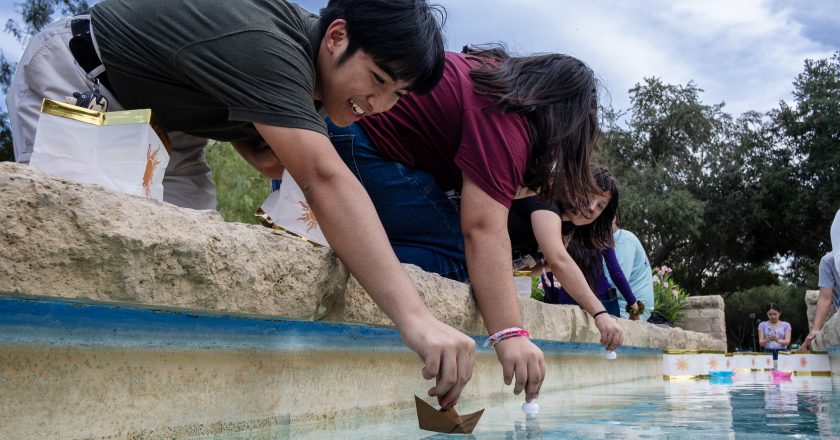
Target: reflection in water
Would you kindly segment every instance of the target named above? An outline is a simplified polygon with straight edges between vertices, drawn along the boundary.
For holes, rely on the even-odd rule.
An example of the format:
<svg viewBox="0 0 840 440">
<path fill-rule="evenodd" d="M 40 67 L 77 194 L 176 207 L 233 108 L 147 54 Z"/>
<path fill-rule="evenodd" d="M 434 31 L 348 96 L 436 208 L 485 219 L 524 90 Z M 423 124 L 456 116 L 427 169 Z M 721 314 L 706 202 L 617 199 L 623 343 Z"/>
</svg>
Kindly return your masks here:
<svg viewBox="0 0 840 440">
<path fill-rule="evenodd" d="M 472 435 L 444 435 L 419 430 L 413 409 L 394 412 L 377 418 L 347 418 L 315 423 L 297 423 L 277 429 L 277 436 L 262 436 L 255 433 L 216 437 L 222 439 L 264 438 L 341 439 L 395 438 L 448 440 L 453 439 L 496 439 L 513 440 L 536 439 L 583 439 L 690 438 L 719 439 L 760 438 L 764 440 L 776 438 L 840 438 L 840 400 L 834 397 L 831 379 L 826 377 L 795 377 L 786 381 L 774 381 L 769 373 L 739 373 L 727 380 L 686 382 L 666 382 L 656 379 L 542 394 L 539 400 L 541 411 L 538 415 L 526 415 L 521 411 L 522 397 L 466 402 L 459 405 L 459 409 L 468 412 L 486 407 L 484 416 Z"/>
</svg>

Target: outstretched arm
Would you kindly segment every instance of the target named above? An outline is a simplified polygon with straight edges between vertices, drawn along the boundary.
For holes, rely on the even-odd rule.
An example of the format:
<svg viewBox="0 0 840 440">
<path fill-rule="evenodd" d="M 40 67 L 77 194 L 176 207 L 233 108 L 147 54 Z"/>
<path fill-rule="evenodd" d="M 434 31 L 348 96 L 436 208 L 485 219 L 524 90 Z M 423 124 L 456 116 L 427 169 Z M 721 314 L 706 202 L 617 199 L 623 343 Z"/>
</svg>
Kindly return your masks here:
<svg viewBox="0 0 840 440">
<path fill-rule="evenodd" d="M 341 160 L 330 142 L 323 134 L 307 130 L 254 124 L 271 149 L 300 186 L 319 221 L 325 236 L 336 253 L 373 299 L 395 324 L 407 346 L 420 355 L 424 362 L 423 375 L 426 379 L 437 378 L 436 385 L 428 394 L 436 396 L 443 407 L 450 407 L 456 403 L 461 391 L 472 375 L 475 345 L 472 339 L 437 320 L 426 307 L 407 274 L 399 263 L 390 245 L 370 199 L 359 182 Z"/>
<path fill-rule="evenodd" d="M 531 220 L 535 236 L 544 256 L 554 275 L 560 282 L 563 287 L 582 308 L 592 315 L 604 310 L 604 307 L 592 291 L 580 269 L 568 253 L 562 235 L 562 220 L 556 213 L 546 210 L 536 210 L 531 215 Z M 601 335 L 600 342 L 612 351 L 623 343 L 623 335 L 621 329 L 612 316 L 603 312 L 594 319 Z"/>
<path fill-rule="evenodd" d="M 618 262 L 614 248 L 607 248 L 604 252 L 604 259 L 611 278 L 620 292 L 621 292 L 625 299 L 627 304 L 634 310 L 638 310 L 637 300 L 633 293 L 631 288 Z M 639 316 L 635 316 L 636 321 Z"/>
<path fill-rule="evenodd" d="M 820 287 L 813 326 L 806 338 L 802 346 L 803 349 L 811 350 L 811 344 L 817 335 L 821 330 L 828 317 L 828 313 L 833 299 L 833 289 L 829 287 Z"/>
<path fill-rule="evenodd" d="M 490 334 L 506 328 L 523 326 L 514 290 L 511 257 L 512 253 L 507 228 L 508 210 L 478 187 L 470 178 L 464 175 L 461 202 L 461 220 L 465 243 L 468 270 L 473 291 L 487 329 Z M 510 384 L 515 375 L 516 381 L 513 393 L 518 394 L 524 389 L 527 401 L 536 399 L 546 372 L 543 353 L 528 338 L 514 337 L 503 340 L 495 345 L 495 350 L 502 365 L 505 384 Z"/>
</svg>

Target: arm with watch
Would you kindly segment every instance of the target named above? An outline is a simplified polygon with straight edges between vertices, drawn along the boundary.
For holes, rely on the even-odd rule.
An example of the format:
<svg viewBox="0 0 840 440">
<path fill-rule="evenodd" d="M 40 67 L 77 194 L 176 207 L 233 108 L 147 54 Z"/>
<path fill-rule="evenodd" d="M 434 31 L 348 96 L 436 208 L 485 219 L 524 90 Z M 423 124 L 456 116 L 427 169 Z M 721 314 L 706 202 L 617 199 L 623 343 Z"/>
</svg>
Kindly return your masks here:
<svg viewBox="0 0 840 440">
<path fill-rule="evenodd" d="M 607 350 L 614 350 L 623 343 L 623 333 L 615 318 L 611 316 L 589 286 L 582 272 L 568 253 L 562 238 L 562 222 L 560 217 L 557 213 L 547 210 L 538 210 L 531 213 L 531 221 L 535 236 L 542 252 L 545 260 L 554 275 L 569 294 L 578 304 L 582 308 L 592 316 L 600 333 L 600 343 L 606 346 Z"/>
</svg>

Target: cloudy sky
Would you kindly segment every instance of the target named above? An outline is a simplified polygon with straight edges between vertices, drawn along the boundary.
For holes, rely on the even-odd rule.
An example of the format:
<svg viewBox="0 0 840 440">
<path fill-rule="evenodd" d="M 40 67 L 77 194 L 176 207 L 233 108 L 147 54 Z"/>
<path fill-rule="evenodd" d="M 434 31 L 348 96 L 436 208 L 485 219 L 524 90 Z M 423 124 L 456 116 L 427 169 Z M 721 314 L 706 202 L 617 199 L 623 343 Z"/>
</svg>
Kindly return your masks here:
<svg viewBox="0 0 840 440">
<path fill-rule="evenodd" d="M 560 52 L 576 56 L 589 64 L 598 74 L 610 95 L 608 99 L 616 109 L 626 109 L 629 105 L 627 90 L 646 77 L 655 76 L 668 83 L 685 84 L 692 80 L 705 91 L 701 98 L 708 104 L 726 102 L 725 111 L 737 115 L 748 110 L 767 111 L 777 106 L 779 100 L 791 100 L 792 81 L 802 71 L 804 59 L 827 58 L 840 48 L 840 0 L 800 0 L 793 2 L 778 0 L 699 0 L 695 1 L 641 0 L 610 1 L 604 0 L 434 0 L 446 8 L 448 16 L 445 28 L 448 49 L 459 50 L 464 44 L 502 42 L 515 53 Z M 7 57 L 16 59 L 23 52 L 18 43 L 6 33 L 0 36 L 0 48 Z M 4 1 L 0 7 L 0 24 L 11 17 L 18 18 L 11 1 Z M 315 12 L 327 1 L 303 0 L 300 4 Z"/>
</svg>

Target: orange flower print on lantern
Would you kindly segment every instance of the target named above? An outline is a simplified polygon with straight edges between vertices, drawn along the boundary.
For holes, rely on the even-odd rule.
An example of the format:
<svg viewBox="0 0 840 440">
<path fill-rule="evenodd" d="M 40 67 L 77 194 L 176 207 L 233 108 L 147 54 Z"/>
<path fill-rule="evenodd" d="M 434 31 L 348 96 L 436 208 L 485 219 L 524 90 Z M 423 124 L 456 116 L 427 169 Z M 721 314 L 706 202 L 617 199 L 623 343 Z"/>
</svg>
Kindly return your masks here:
<svg viewBox="0 0 840 440">
<path fill-rule="evenodd" d="M 295 220 L 306 222 L 306 231 L 308 232 L 318 227 L 318 222 L 316 218 L 314 213 L 308 203 L 304 201 L 298 201 L 298 205 L 301 207 L 303 214 Z"/>
<path fill-rule="evenodd" d="M 771 358 L 769 357 L 768 356 L 766 360 L 765 358 L 765 366 L 770 366 L 771 364 Z"/>
<path fill-rule="evenodd" d="M 804 368 L 808 366 L 808 360 L 806 356 L 801 356 L 799 362 L 800 367 Z"/>
<path fill-rule="evenodd" d="M 711 358 L 708 363 L 710 370 L 717 370 L 718 366 L 718 362 L 716 358 Z"/>
<path fill-rule="evenodd" d="M 151 197 L 151 184 L 155 168 L 160 164 L 160 160 L 157 157 L 160 147 L 159 147 L 153 151 L 151 146 L 149 143 L 147 151 L 147 160 L 142 181 L 143 192 L 146 197 Z"/>
<path fill-rule="evenodd" d="M 676 369 L 679 371 L 683 372 L 688 370 L 689 363 L 686 359 L 681 357 L 682 358 L 677 359 L 675 363 L 676 365 Z"/>
</svg>

